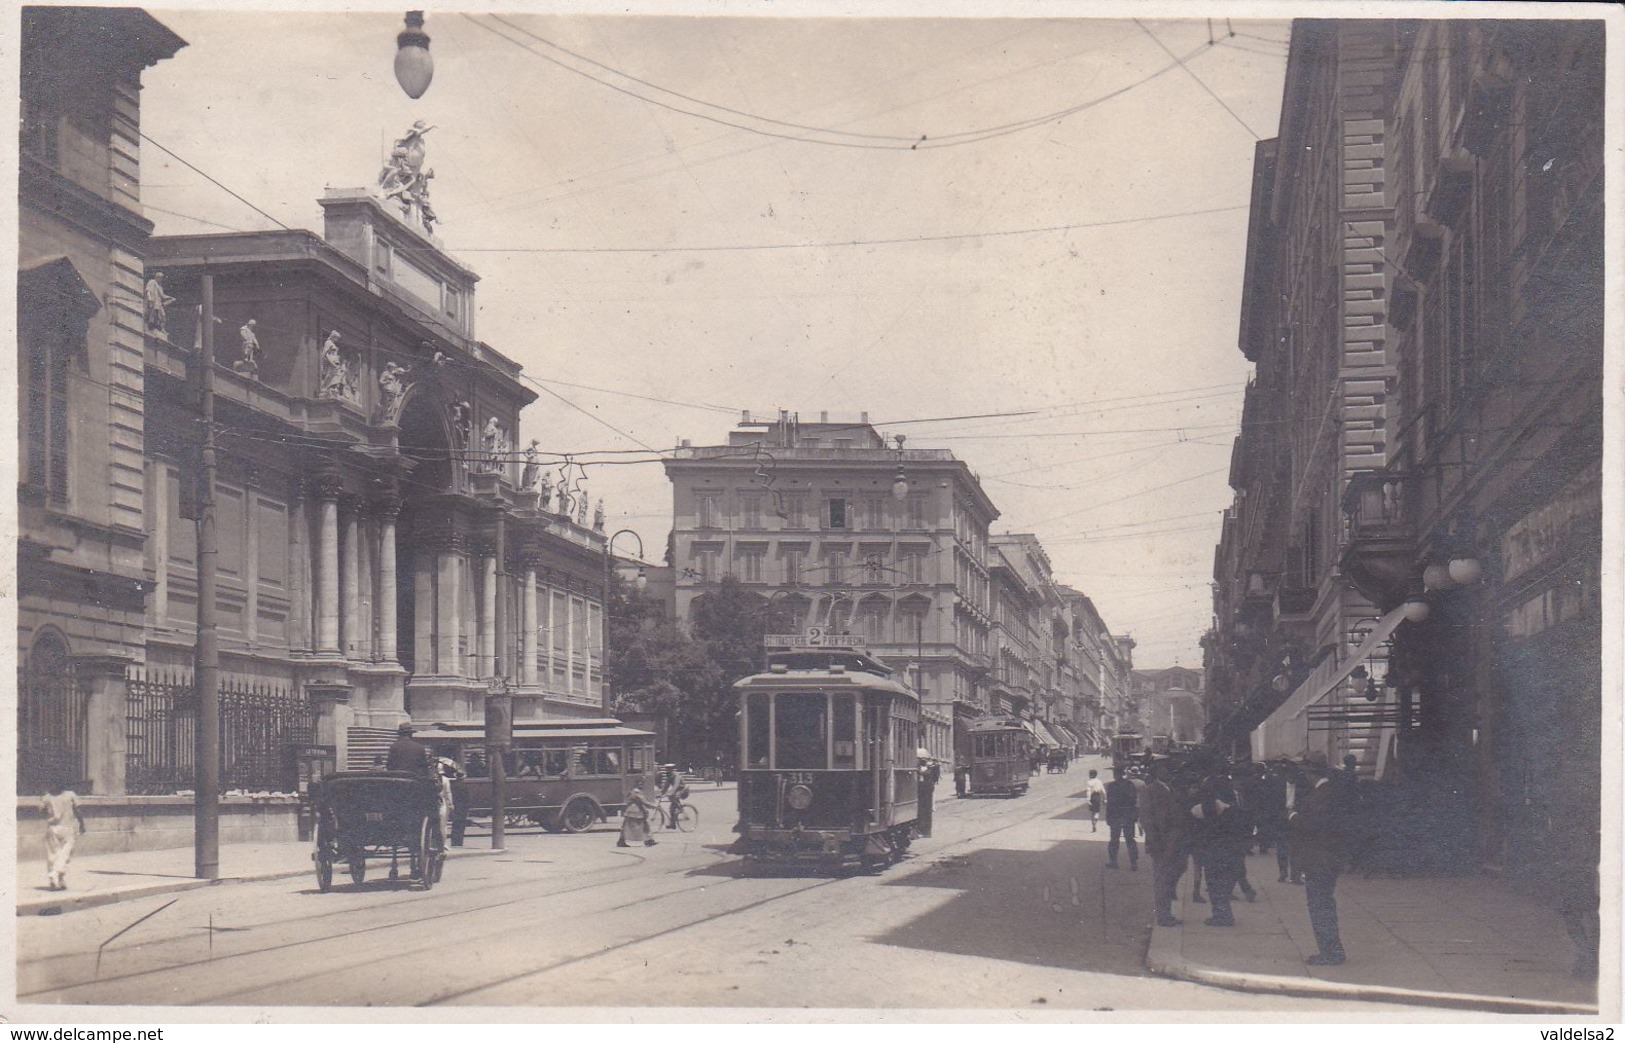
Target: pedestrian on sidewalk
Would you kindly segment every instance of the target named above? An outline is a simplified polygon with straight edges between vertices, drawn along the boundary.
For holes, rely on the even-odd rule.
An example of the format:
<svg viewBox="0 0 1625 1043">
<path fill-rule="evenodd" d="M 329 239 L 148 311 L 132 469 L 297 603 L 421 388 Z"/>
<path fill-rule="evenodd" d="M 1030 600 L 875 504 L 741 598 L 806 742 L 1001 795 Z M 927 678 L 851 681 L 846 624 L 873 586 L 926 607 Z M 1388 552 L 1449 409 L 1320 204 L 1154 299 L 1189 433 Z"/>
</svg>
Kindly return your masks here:
<svg viewBox="0 0 1625 1043">
<path fill-rule="evenodd" d="M 54 891 L 66 890 L 65 876 L 76 842 L 77 836 L 86 832 L 86 826 L 79 807 L 77 795 L 63 783 L 59 781 L 52 784 L 48 795 L 43 798 L 42 809 L 46 822 L 46 841 L 48 889 Z"/>
<path fill-rule="evenodd" d="M 1105 785 L 1106 817 L 1109 831 L 1108 852 L 1108 868 L 1118 869 L 1119 837 L 1125 839 L 1131 870 L 1137 872 L 1139 856 L 1135 833 L 1138 817 L 1138 793 L 1135 784 L 1121 771 L 1114 769 L 1112 782 Z"/>
<path fill-rule="evenodd" d="M 640 776 L 633 780 L 633 786 L 627 796 L 617 847 L 628 847 L 640 842 L 644 846 L 655 846 L 656 842 L 650 835 L 649 824 L 653 815 L 658 810 L 646 794 L 647 779 Z"/>
<path fill-rule="evenodd" d="M 1336 880 L 1350 859 L 1353 835 L 1346 805 L 1348 797 L 1345 787 L 1334 782 L 1324 756 L 1318 752 L 1310 754 L 1302 768 L 1308 780 L 1308 789 L 1300 789 L 1296 810 L 1291 819 L 1292 865 L 1303 873 L 1308 913 L 1319 950 L 1305 961 L 1312 966 L 1341 965 L 1347 958 L 1340 939 L 1335 893 Z"/>
<path fill-rule="evenodd" d="M 1278 882 L 1287 882 L 1290 870 L 1290 846 L 1287 825 L 1288 821 L 1287 782 L 1278 765 L 1267 763 L 1263 768 L 1256 790 L 1255 820 L 1260 853 L 1265 853 L 1274 848 L 1278 870 Z"/>
<path fill-rule="evenodd" d="M 1144 814 L 1141 820 L 1145 835 L 1145 849 L 1152 861 L 1153 892 L 1157 926 L 1178 926 L 1181 921 L 1173 916 L 1172 906 L 1188 855 L 1186 844 L 1188 812 L 1170 784 L 1167 765 L 1157 764 L 1151 768 L 1151 779 L 1144 791 Z"/>
<path fill-rule="evenodd" d="M 1091 832 L 1097 832 L 1100 813 L 1104 805 L 1106 797 L 1105 786 L 1098 777 L 1098 771 L 1090 768 L 1086 785 L 1086 794 L 1090 810 Z"/>
<path fill-rule="evenodd" d="M 1231 902 L 1234 890 L 1244 874 L 1245 853 L 1250 840 L 1245 816 L 1239 806 L 1233 782 L 1222 767 L 1202 782 L 1200 802 L 1193 813 L 1202 821 L 1205 844 L 1203 864 L 1207 877 L 1211 916 L 1203 922 L 1208 926 L 1235 926 Z"/>
</svg>

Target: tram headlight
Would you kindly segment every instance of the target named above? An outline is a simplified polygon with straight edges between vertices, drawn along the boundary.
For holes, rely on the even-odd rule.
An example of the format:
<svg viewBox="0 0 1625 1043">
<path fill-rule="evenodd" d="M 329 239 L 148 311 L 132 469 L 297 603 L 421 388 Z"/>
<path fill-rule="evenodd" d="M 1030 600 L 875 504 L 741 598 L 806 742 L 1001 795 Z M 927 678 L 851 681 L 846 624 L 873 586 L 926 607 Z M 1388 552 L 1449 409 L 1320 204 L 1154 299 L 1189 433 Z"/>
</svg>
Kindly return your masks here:
<svg viewBox="0 0 1625 1043">
<path fill-rule="evenodd" d="M 790 789 L 787 795 L 787 801 L 790 807 L 798 811 L 805 811 L 813 803 L 813 791 L 806 785 L 797 785 Z"/>
</svg>

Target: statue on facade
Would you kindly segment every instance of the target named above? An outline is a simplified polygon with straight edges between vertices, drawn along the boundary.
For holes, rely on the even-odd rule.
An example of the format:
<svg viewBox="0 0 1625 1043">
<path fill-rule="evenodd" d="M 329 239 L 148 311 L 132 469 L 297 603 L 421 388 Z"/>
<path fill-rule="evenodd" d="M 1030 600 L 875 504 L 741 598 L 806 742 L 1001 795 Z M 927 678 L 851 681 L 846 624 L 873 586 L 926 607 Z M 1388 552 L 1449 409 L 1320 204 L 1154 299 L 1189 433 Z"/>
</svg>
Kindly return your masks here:
<svg viewBox="0 0 1625 1043">
<path fill-rule="evenodd" d="M 432 128 L 419 119 L 392 147 L 389 158 L 379 176 L 378 184 L 379 190 L 386 200 L 392 200 L 401 206 L 403 215 L 410 219 L 415 216 L 431 234 L 438 219 L 428 203 L 428 180 L 434 176 L 433 171 L 422 169 L 426 153 L 424 137 Z"/>
<path fill-rule="evenodd" d="M 483 463 L 487 471 L 493 472 L 501 470 L 503 449 L 503 432 L 498 418 L 493 416 L 488 418 L 482 437 Z"/>
<path fill-rule="evenodd" d="M 145 327 L 147 332 L 167 338 L 167 305 L 174 302 L 175 298 L 165 293 L 163 283 L 165 276 L 162 271 L 157 271 L 146 281 L 144 290 L 145 308 Z"/>
<path fill-rule="evenodd" d="M 259 374 L 259 358 L 262 353 L 255 329 L 256 319 L 250 318 L 239 330 L 241 358 L 233 366 L 236 373 L 257 381 Z"/>
<path fill-rule="evenodd" d="M 432 236 L 434 230 L 434 225 L 438 222 L 438 218 L 429 201 L 429 182 L 435 175 L 434 171 L 430 169 L 422 173 L 415 184 L 412 195 L 412 201 L 426 232 Z"/>
<path fill-rule="evenodd" d="M 592 526 L 594 530 L 600 532 L 604 531 L 605 526 L 606 516 L 604 500 L 601 497 L 597 502 L 593 514 Z"/>
<path fill-rule="evenodd" d="M 583 529 L 587 527 L 588 522 L 589 502 L 589 498 L 583 489 L 578 499 L 577 509 L 576 524 Z"/>
<path fill-rule="evenodd" d="M 320 357 L 320 372 L 319 397 L 328 398 L 355 399 L 357 390 L 353 373 L 339 346 L 341 335 L 339 331 L 333 329 L 322 346 Z"/>
<path fill-rule="evenodd" d="M 380 399 L 378 409 L 378 423 L 393 424 L 398 422 L 405 395 L 410 386 L 405 379 L 409 372 L 407 367 L 391 361 L 386 363 L 378 378 L 380 389 Z"/>
<path fill-rule="evenodd" d="M 528 491 L 536 488 L 540 467 L 538 456 L 539 442 L 534 438 L 524 451 L 524 464 L 522 470 L 520 486 L 521 490 Z"/>
<path fill-rule="evenodd" d="M 553 486 L 550 478 L 544 474 L 540 477 L 537 489 L 539 493 L 539 508 L 544 511 L 551 511 L 552 507 Z"/>
<path fill-rule="evenodd" d="M 472 448 L 472 412 L 471 407 L 465 400 L 453 404 L 451 422 L 456 437 L 454 452 L 466 452 Z"/>
</svg>

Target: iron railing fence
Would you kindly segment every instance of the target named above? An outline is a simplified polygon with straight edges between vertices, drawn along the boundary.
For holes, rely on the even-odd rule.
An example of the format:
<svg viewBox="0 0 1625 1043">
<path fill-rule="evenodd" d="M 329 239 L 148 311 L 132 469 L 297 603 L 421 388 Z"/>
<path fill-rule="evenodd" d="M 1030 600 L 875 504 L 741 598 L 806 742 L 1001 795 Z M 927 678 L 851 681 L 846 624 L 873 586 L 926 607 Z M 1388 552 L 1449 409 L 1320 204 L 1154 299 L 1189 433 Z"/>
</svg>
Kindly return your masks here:
<svg viewBox="0 0 1625 1043">
<path fill-rule="evenodd" d="M 274 684 L 223 677 L 220 688 L 220 777 L 222 790 L 293 792 L 298 787 L 294 751 L 313 742 L 316 711 L 302 695 Z M 126 791 L 132 795 L 160 795 L 194 787 L 197 704 L 194 678 L 182 670 L 146 675 L 132 672 L 128 678 L 126 762 Z"/>
</svg>

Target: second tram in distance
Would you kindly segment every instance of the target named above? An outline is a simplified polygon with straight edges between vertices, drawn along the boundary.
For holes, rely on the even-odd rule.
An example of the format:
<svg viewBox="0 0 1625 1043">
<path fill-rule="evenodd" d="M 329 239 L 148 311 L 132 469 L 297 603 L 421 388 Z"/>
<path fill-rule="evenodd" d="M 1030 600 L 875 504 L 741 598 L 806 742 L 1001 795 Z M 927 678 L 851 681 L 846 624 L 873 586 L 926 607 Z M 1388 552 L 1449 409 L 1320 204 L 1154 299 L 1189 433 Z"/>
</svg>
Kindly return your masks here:
<svg viewBox="0 0 1625 1043">
<path fill-rule="evenodd" d="M 797 864 L 833 869 L 857 866 L 876 869 L 900 858 L 911 842 L 918 813 L 919 700 L 914 691 L 890 677 L 893 672 L 857 648 L 794 648 L 768 652 L 768 670 L 737 681 L 741 712 L 738 840 L 732 850 L 744 856 L 747 871 L 761 864 Z"/>
<path fill-rule="evenodd" d="M 956 794 L 961 797 L 989 795 L 1020 796 L 1029 788 L 1032 764 L 1033 734 L 1015 717 L 984 717 L 970 723 L 964 734 L 962 751 L 956 759 Z"/>
</svg>

